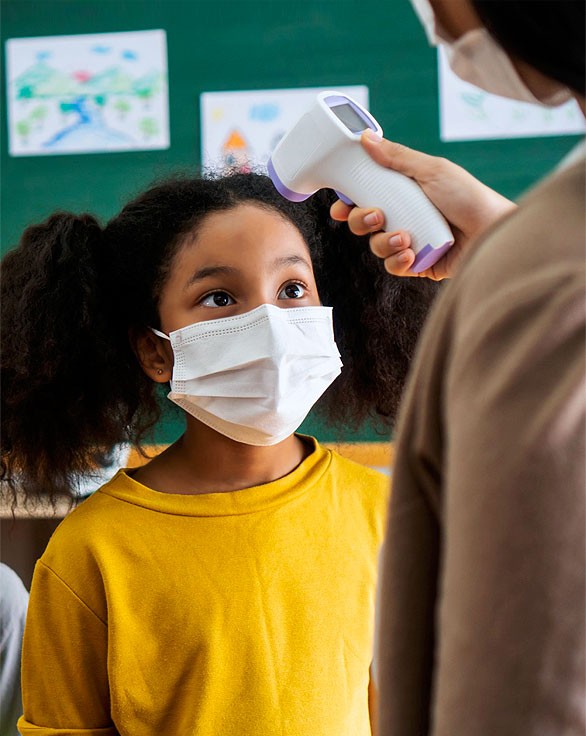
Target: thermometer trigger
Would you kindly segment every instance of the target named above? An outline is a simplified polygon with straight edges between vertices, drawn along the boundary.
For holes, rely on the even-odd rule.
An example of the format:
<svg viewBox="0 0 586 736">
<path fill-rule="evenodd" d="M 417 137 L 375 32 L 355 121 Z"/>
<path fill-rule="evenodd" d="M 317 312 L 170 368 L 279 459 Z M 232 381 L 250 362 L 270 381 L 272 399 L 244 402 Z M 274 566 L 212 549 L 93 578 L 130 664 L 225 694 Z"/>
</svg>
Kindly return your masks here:
<svg viewBox="0 0 586 736">
<path fill-rule="evenodd" d="M 339 199 L 349 206 L 354 206 L 355 204 L 354 202 L 342 193 L 336 190 L 334 190 Z"/>
</svg>

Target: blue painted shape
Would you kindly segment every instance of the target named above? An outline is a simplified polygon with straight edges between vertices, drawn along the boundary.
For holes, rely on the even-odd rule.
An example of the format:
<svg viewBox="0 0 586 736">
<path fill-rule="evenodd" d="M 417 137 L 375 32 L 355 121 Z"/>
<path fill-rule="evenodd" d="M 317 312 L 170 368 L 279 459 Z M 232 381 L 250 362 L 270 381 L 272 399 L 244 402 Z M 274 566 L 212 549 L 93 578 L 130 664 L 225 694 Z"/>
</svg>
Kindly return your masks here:
<svg viewBox="0 0 586 736">
<path fill-rule="evenodd" d="M 43 144 L 45 148 L 56 150 L 64 148 L 74 140 L 78 142 L 83 141 L 88 148 L 99 147 L 100 143 L 104 145 L 115 143 L 132 142 L 131 138 L 124 134 L 108 129 L 104 124 L 99 111 L 95 106 L 90 106 L 88 96 L 81 96 L 67 103 L 68 110 L 77 112 L 78 118 L 74 123 L 61 130 Z"/>
<path fill-rule="evenodd" d="M 277 118 L 280 111 L 278 105 L 273 103 L 260 103 L 252 106 L 249 112 L 249 118 L 252 120 L 257 120 L 263 122 L 270 122 Z"/>
</svg>

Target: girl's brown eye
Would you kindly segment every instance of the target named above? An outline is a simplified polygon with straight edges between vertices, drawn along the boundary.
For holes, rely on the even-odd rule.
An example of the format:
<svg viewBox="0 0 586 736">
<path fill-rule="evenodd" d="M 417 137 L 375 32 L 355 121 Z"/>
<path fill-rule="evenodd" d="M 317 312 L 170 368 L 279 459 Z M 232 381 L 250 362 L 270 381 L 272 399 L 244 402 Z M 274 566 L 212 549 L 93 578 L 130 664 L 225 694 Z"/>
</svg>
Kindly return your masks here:
<svg viewBox="0 0 586 736">
<path fill-rule="evenodd" d="M 279 294 L 279 298 L 297 299 L 301 298 L 305 295 L 305 291 L 304 287 L 300 284 L 296 283 L 290 283 L 285 286 Z"/>
<path fill-rule="evenodd" d="M 229 298 L 228 295 L 222 293 L 218 293 L 213 295 L 213 302 L 218 306 L 227 306 L 229 302 Z"/>
<path fill-rule="evenodd" d="M 205 296 L 201 301 L 201 305 L 208 307 L 225 307 L 235 302 L 230 295 L 225 292 L 221 291 L 216 291 L 218 292 L 213 292 Z"/>
</svg>

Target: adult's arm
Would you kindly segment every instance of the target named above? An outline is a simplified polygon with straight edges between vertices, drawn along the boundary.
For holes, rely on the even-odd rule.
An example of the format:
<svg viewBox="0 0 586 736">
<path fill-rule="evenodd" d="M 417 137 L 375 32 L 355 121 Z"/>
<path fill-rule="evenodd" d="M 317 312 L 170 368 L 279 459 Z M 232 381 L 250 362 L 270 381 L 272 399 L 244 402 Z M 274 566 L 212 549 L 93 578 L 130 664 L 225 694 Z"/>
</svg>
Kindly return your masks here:
<svg viewBox="0 0 586 736">
<path fill-rule="evenodd" d="M 382 618 L 379 663 L 381 695 L 381 734 L 505 736 L 582 735 L 586 727 L 584 700 L 585 664 L 586 580 L 584 539 L 586 429 L 583 172 L 577 167 L 534 194 L 512 218 L 494 230 L 445 291 L 423 334 L 420 353 L 407 392 L 396 446 L 391 517 L 382 577 Z"/>
<path fill-rule="evenodd" d="M 583 274 L 561 276 L 556 289 L 535 298 L 529 283 L 520 285 L 508 304 L 504 294 L 495 294 L 494 302 L 467 323 L 466 334 L 458 334 L 459 345 L 450 368 L 446 398 L 446 422 L 450 429 L 446 458 L 444 552 L 437 626 L 438 642 L 433 736 L 467 733 L 490 735 L 582 734 L 586 723 L 584 712 L 585 532 L 584 481 L 586 406 Z"/>
</svg>

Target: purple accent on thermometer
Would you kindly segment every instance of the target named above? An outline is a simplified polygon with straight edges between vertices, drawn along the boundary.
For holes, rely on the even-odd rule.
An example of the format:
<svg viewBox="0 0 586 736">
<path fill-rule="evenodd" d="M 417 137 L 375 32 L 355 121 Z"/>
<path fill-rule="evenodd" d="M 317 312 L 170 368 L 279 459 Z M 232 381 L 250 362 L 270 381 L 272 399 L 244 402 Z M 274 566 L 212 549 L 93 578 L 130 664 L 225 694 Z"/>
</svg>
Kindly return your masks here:
<svg viewBox="0 0 586 736">
<path fill-rule="evenodd" d="M 295 192 L 284 185 L 275 170 L 271 159 L 269 158 L 267 165 L 268 173 L 277 191 L 285 198 L 294 202 L 301 202 L 306 200 L 314 193 L 304 194 Z"/>
<path fill-rule="evenodd" d="M 334 190 L 339 199 L 349 206 L 354 206 L 355 204 L 352 200 L 345 196 L 344 194 L 337 190 Z"/>
<path fill-rule="evenodd" d="M 448 241 L 438 248 L 434 248 L 429 244 L 425 245 L 424 248 L 417 253 L 415 260 L 410 270 L 415 273 L 419 273 L 434 265 L 450 248 L 453 244 L 453 241 Z"/>
</svg>

